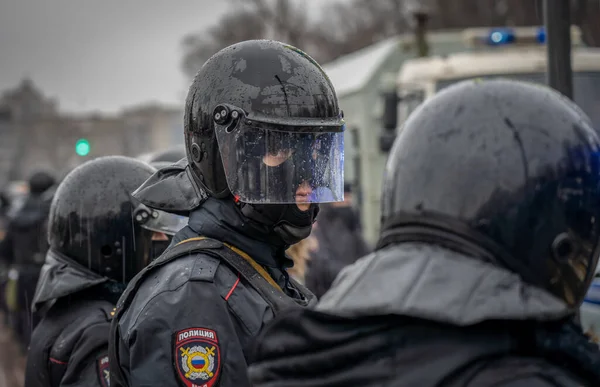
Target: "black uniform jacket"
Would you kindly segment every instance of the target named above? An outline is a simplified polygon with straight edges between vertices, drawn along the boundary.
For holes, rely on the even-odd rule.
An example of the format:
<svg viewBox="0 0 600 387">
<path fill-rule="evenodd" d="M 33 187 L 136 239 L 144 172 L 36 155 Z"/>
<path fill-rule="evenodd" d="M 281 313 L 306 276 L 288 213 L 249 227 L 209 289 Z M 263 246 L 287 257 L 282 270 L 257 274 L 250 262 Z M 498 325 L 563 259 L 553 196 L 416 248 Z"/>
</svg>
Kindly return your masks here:
<svg viewBox="0 0 600 387">
<path fill-rule="evenodd" d="M 108 342 L 111 314 L 114 304 L 101 297 L 99 289 L 109 282 L 107 278 L 99 276 L 75 264 L 51 249 L 46 257 L 34 299 L 34 310 L 43 315 L 41 322 L 34 329 L 28 353 L 25 380 L 25 387 L 109 386 Z"/>
<path fill-rule="evenodd" d="M 0 260 L 7 264 L 28 265 L 36 265 L 38 268 L 43 264 L 45 255 L 48 248 L 48 244 L 45 237 L 47 230 L 46 224 L 50 207 L 51 200 L 45 195 L 31 195 L 27 199 L 22 207 L 8 225 L 5 237 L 0 243 Z"/>
<path fill-rule="evenodd" d="M 266 323 L 274 317 L 274 309 L 240 272 L 211 252 L 194 252 L 166 260 L 169 251 L 181 242 L 202 236 L 210 238 L 216 243 L 215 252 L 228 249 L 252 264 L 254 275 L 261 277 L 266 285 L 266 293 L 280 295 L 294 306 L 307 306 L 316 302 L 311 293 L 289 279 L 283 268 L 286 259 L 283 251 L 247 235 L 245 221 L 233 203 L 210 198 L 198 209 L 191 213 L 188 226 L 179 232 L 168 251 L 146 268 L 133 280 L 119 302 L 111 334 L 110 353 L 112 386 L 159 386 L 163 387 L 198 386 L 249 386 L 247 375 L 247 349 Z"/>
<path fill-rule="evenodd" d="M 522 282 L 518 275 L 440 247 L 412 243 L 392 246 L 368 256 L 342 271 L 331 289 L 322 299 L 314 311 L 301 310 L 280 316 L 259 335 L 256 348 L 251 356 L 250 377 L 255 387 L 326 386 L 394 386 L 411 387 L 456 386 L 475 387 L 508 386 L 513 387 L 600 386 L 600 356 L 596 345 L 591 343 L 570 320 L 570 312 L 564 303 L 542 290 Z"/>
</svg>

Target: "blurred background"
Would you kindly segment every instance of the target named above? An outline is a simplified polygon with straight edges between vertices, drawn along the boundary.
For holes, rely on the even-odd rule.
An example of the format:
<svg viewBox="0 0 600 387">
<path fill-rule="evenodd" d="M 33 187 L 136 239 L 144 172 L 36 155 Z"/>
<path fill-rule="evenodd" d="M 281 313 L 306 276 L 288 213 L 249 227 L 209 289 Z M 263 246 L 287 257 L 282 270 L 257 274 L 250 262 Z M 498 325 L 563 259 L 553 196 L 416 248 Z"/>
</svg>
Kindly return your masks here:
<svg viewBox="0 0 600 387">
<path fill-rule="evenodd" d="M 29 191 L 28 178 L 40 169 L 51 173 L 58 181 L 74 167 L 95 157 L 118 154 L 149 160 L 154 152 L 183 147 L 183 106 L 189 83 L 202 64 L 219 49 L 242 40 L 265 38 L 277 39 L 301 48 L 320 62 L 336 88 L 347 121 L 345 171 L 347 199 L 344 205 L 356 209 L 357 217 L 349 222 L 348 239 L 365 239 L 353 251 L 367 252 L 378 236 L 380 191 L 383 169 L 389 148 L 403 121 L 423 100 L 445 86 L 466 78 L 504 76 L 545 83 L 547 67 L 543 0 L 179 0 L 172 2 L 164 0 L 0 0 L 0 209 L 0 240 L 7 220 L 18 211 Z M 595 122 L 600 122 L 600 50 L 600 0 L 563 0 L 562 21 L 571 27 L 573 97 Z M 356 259 L 347 252 L 335 252 L 327 234 L 327 220 L 336 218 L 332 210 L 330 219 L 320 215 L 315 234 L 320 243 L 309 243 L 296 253 L 304 261 L 311 255 L 344 256 L 343 263 L 333 268 L 314 269 L 334 277 L 340 267 Z M 15 356 L 0 357 L 0 386 L 20 385 L 19 362 Z M 295 275 L 304 280 L 306 266 L 298 264 Z M 319 278 L 320 284 L 334 280 Z"/>
<path fill-rule="evenodd" d="M 216 2 L 208 0 L 178 0 L 177 5 L 163 0 L 130 0 L 126 2 L 111 0 L 0 0 L 0 188 L 15 196 L 27 189 L 23 182 L 40 166 L 51 171 L 59 178 L 75 166 L 95 157 L 111 154 L 136 156 L 183 144 L 183 105 L 189 82 L 203 62 L 221 48 L 238 41 L 257 38 L 274 38 L 300 47 L 322 64 L 335 86 L 349 122 L 346 140 L 346 181 L 352 184 L 364 219 L 366 236 L 372 243 L 377 236 L 379 191 L 380 174 L 387 155 L 379 146 L 384 102 L 379 96 L 385 82 L 393 83 L 404 62 L 413 57 L 455 53 L 470 49 L 463 30 L 470 27 L 543 26 L 542 0 L 427 0 L 229 0 Z M 572 0 L 570 22 L 580 28 L 580 39 L 585 46 L 600 45 L 600 0 Z"/>
</svg>

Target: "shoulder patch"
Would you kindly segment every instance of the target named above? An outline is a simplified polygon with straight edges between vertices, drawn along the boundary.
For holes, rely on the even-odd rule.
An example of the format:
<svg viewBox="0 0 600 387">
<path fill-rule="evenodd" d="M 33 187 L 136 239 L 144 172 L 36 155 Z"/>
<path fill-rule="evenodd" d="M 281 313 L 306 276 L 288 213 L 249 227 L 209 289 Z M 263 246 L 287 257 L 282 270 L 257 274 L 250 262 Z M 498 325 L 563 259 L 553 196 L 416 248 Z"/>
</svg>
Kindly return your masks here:
<svg viewBox="0 0 600 387">
<path fill-rule="evenodd" d="M 99 379 L 100 385 L 103 387 L 109 387 L 110 385 L 109 359 L 108 355 L 100 356 L 97 360 L 97 371 Z"/>
<path fill-rule="evenodd" d="M 218 380 L 221 366 L 220 351 L 216 332 L 212 330 L 204 328 L 189 328 L 175 332 L 174 341 L 174 355 L 176 372 L 180 380 L 188 387 L 213 387 Z"/>
</svg>

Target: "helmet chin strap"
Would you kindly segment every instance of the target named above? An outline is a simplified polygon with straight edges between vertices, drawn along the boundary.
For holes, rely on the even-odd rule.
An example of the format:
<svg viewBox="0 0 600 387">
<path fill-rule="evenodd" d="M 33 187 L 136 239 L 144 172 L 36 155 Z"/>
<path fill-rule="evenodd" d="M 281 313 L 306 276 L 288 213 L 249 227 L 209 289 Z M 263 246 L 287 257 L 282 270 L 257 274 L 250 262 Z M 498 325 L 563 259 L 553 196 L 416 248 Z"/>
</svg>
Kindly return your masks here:
<svg viewBox="0 0 600 387">
<path fill-rule="evenodd" d="M 307 211 L 301 211 L 296 204 L 251 204 L 239 202 L 238 205 L 243 215 L 250 220 L 256 222 L 265 228 L 265 232 L 269 233 L 273 233 L 281 240 L 283 244 L 288 246 L 297 243 L 310 235 L 313 224 L 319 211 L 319 207 L 317 203 L 312 203 Z"/>
</svg>

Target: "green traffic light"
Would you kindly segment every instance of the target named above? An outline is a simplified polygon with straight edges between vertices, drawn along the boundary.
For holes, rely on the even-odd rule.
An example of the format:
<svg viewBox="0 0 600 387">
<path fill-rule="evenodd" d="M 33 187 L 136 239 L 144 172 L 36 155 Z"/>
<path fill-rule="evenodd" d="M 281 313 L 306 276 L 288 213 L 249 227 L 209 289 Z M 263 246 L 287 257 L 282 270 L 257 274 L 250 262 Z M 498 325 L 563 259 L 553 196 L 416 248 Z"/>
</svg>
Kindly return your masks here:
<svg viewBox="0 0 600 387">
<path fill-rule="evenodd" d="M 76 142 L 75 149 L 77 155 L 81 156 L 85 156 L 89 154 L 91 148 L 88 140 L 84 139 L 80 139 Z"/>
</svg>

